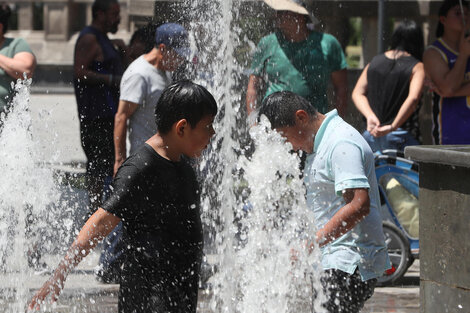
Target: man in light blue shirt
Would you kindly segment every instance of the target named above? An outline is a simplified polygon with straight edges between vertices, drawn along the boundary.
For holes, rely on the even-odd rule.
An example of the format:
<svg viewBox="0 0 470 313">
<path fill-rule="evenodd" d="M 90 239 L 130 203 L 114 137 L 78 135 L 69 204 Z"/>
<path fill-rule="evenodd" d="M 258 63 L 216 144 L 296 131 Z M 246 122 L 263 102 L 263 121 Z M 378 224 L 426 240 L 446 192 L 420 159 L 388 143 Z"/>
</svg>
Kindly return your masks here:
<svg viewBox="0 0 470 313">
<path fill-rule="evenodd" d="M 329 299 L 325 306 L 329 312 L 359 312 L 366 300 L 372 296 L 378 278 L 391 266 L 383 236 L 382 221 L 379 211 L 380 201 L 374 167 L 374 156 L 368 144 L 356 130 L 339 117 L 335 109 L 325 115 L 318 113 L 307 100 L 291 92 L 284 91 L 272 94 L 264 100 L 258 115 L 264 115 L 271 121 L 271 126 L 282 134 L 292 145 L 295 151 L 302 150 L 308 153 L 304 174 L 308 206 L 313 210 L 317 229 L 316 238 L 322 252 L 322 265 L 326 274 L 322 280 L 323 286 L 329 295 Z"/>
</svg>

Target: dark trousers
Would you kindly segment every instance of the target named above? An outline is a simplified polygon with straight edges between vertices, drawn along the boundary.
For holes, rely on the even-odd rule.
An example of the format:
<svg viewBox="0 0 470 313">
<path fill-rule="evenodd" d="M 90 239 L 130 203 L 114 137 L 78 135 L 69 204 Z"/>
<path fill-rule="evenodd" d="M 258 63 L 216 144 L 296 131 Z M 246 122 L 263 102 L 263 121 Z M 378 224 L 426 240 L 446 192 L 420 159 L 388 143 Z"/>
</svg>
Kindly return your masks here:
<svg viewBox="0 0 470 313">
<path fill-rule="evenodd" d="M 329 313 L 359 313 L 364 306 L 365 302 L 373 295 L 377 280 L 373 279 L 363 282 L 357 269 L 353 275 L 335 269 L 326 270 L 321 280 L 323 290 L 328 299 L 324 306 Z"/>
</svg>

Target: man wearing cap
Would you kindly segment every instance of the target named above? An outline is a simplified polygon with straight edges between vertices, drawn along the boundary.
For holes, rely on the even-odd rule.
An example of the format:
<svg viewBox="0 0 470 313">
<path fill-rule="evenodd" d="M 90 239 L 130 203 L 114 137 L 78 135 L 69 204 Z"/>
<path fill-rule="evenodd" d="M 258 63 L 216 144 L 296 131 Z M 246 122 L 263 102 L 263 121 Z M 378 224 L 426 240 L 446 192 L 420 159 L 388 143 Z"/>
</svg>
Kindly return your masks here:
<svg viewBox="0 0 470 313">
<path fill-rule="evenodd" d="M 315 19 L 307 10 L 301 0 L 263 0 L 266 4 L 276 11 L 277 31 L 262 38 L 253 57 L 246 98 L 247 111 L 249 115 L 255 108 L 262 82 L 266 83 L 266 92 L 264 97 L 278 91 L 290 91 L 302 96 L 315 106 L 320 113 L 326 113 L 328 109 L 327 89 L 330 79 L 334 89 L 335 105 L 340 115 L 344 116 L 347 104 L 347 74 L 346 69 L 347 65 L 343 51 L 339 43 L 334 36 L 309 29 L 309 23 L 314 23 Z"/>
<path fill-rule="evenodd" d="M 118 110 L 115 117 L 114 136 L 115 157 L 114 174 L 126 158 L 126 142 L 127 128 L 129 128 L 130 154 L 142 145 L 145 141 L 156 133 L 156 128 L 154 114 L 155 106 L 164 88 L 171 83 L 171 72 L 175 71 L 189 56 L 190 52 L 189 48 L 188 33 L 180 24 L 168 23 L 158 27 L 156 31 L 155 46 L 150 52 L 139 57 L 128 67 L 123 76 L 120 88 L 120 98 Z"/>
<path fill-rule="evenodd" d="M 154 113 L 156 104 L 164 88 L 171 84 L 171 72 L 175 71 L 189 56 L 190 52 L 187 32 L 180 24 L 168 23 L 160 26 L 156 29 L 155 46 L 150 52 L 142 55 L 132 62 L 123 74 L 120 87 L 120 100 L 114 123 L 114 148 L 115 152 L 114 175 L 127 157 L 126 136 L 129 127 L 130 156 L 148 139 L 157 132 Z M 120 222 L 111 234 L 106 238 L 98 267 L 94 270 L 96 277 L 103 282 L 114 282 L 118 276 L 125 248 L 121 240 L 122 232 L 122 226 Z"/>
</svg>

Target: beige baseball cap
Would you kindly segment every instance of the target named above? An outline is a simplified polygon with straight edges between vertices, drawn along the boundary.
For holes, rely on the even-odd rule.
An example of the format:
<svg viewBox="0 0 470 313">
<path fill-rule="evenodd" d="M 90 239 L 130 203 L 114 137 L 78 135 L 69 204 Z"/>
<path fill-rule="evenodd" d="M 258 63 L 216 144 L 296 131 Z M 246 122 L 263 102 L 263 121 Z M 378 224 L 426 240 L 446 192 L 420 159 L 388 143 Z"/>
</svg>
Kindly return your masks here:
<svg viewBox="0 0 470 313">
<path fill-rule="evenodd" d="M 300 14 L 309 16 L 312 23 L 316 24 L 318 21 L 312 13 L 307 10 L 304 1 L 300 0 L 263 0 L 264 2 L 265 3 L 273 9 L 277 11 L 289 11 Z"/>
</svg>

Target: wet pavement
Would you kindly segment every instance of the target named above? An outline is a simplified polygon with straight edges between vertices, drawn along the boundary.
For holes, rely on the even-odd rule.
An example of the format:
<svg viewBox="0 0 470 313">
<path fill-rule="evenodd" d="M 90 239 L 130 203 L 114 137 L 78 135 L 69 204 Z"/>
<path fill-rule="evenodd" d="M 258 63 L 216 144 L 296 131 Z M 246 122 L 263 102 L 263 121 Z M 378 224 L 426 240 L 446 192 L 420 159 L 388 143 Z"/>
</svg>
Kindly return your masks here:
<svg viewBox="0 0 470 313">
<path fill-rule="evenodd" d="M 67 313 L 76 312 L 99 313 L 112 313 L 117 312 L 117 298 L 119 286 L 115 284 L 103 284 L 97 281 L 93 274 L 93 268 L 97 264 L 99 253 L 95 251 L 87 257 L 69 277 L 66 283 L 65 288 L 58 302 L 52 306 L 47 307 L 47 312 L 54 312 Z M 367 302 L 365 308 L 360 312 L 365 313 L 383 313 L 387 312 L 408 313 L 415 313 L 419 312 L 419 261 L 417 261 L 409 270 L 403 279 L 398 284 L 401 286 L 389 287 L 377 287 L 371 299 Z M 17 273 L 6 274 L 0 275 L 0 281 L 4 282 L 0 288 L 0 313 L 6 312 L 10 312 L 2 302 L 9 301 L 1 298 L 2 290 L 13 287 L 8 285 L 8 282 L 14 281 L 14 277 Z M 32 275 L 26 283 L 31 293 L 38 289 L 48 278 L 51 273 L 43 273 L 38 275 Z M 198 313 L 216 313 L 209 309 L 209 305 L 210 293 L 200 290 L 199 304 Z M 60 257 L 56 255 L 47 257 L 45 260 L 48 265 L 58 264 Z"/>
</svg>

